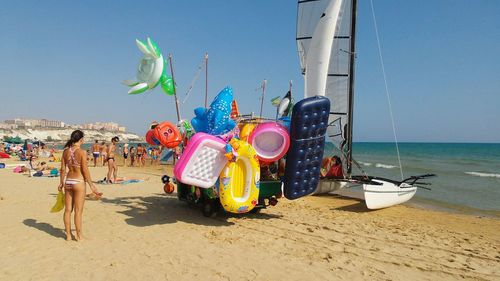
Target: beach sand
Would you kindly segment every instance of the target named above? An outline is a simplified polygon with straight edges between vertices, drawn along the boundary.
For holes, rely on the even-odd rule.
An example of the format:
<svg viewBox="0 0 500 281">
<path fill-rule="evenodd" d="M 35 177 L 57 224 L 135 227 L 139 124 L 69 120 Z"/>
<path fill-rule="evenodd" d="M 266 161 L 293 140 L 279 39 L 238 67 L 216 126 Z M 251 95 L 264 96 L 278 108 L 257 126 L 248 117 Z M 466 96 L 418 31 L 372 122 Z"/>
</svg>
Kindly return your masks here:
<svg viewBox="0 0 500 281">
<path fill-rule="evenodd" d="M 150 179 L 144 182 L 126 185 L 97 185 L 104 195 L 101 201 L 86 201 L 84 215 L 84 233 L 88 239 L 81 242 L 64 240 L 62 213 L 49 213 L 57 193 L 58 178 L 34 178 L 12 173 L 10 168 L 0 170 L 0 280 L 294 280 L 500 280 L 500 219 L 446 213 L 403 206 L 374 211 L 367 210 L 361 202 L 331 196 L 309 197 L 293 201 L 282 199 L 278 205 L 264 210 L 259 214 L 234 215 L 223 213 L 214 218 L 205 218 L 199 209 L 177 200 L 176 194 L 165 195 L 161 182 L 162 168 L 120 168 L 118 175 Z M 105 168 L 90 168 L 94 179 L 102 179 L 106 172 Z"/>
</svg>

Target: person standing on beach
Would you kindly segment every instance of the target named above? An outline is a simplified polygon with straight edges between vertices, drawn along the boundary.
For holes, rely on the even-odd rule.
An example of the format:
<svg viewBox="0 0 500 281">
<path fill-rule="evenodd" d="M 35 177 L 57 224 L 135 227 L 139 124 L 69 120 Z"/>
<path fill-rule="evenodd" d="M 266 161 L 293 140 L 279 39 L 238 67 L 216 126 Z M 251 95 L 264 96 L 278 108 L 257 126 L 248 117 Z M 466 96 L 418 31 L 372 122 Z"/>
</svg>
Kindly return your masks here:
<svg viewBox="0 0 500 281">
<path fill-rule="evenodd" d="M 115 157 L 115 153 L 116 145 L 119 141 L 119 138 L 115 136 L 111 139 L 111 143 L 108 147 L 107 152 L 107 162 L 108 166 L 107 181 L 108 183 L 112 183 L 116 181 L 117 175 L 117 167 Z"/>
<path fill-rule="evenodd" d="M 136 158 L 139 167 L 144 166 L 143 159 L 145 151 L 141 144 L 138 144 Z"/>
<path fill-rule="evenodd" d="M 127 159 L 129 154 L 129 150 L 127 142 L 126 144 L 124 144 L 123 150 L 124 166 L 127 167 Z"/>
<path fill-rule="evenodd" d="M 136 150 L 134 146 L 131 146 L 130 151 L 130 159 L 131 163 L 130 166 L 133 167 L 134 167 L 135 155 L 135 150 Z"/>
<path fill-rule="evenodd" d="M 99 140 L 95 140 L 94 144 L 93 144 L 91 149 L 93 157 L 94 167 L 96 167 L 97 163 L 97 159 L 99 158 L 100 154 L 100 147 L 98 141 Z"/>
<path fill-rule="evenodd" d="M 66 142 L 61 161 L 60 178 L 60 183 L 58 187 L 58 191 L 65 190 L 65 209 L 63 218 L 65 229 L 67 242 L 72 239 L 71 232 L 71 212 L 74 211 L 74 221 L 76 232 L 75 239 L 78 241 L 82 240 L 82 221 L 83 209 L 86 193 L 86 183 L 88 183 L 92 191 L 92 194 L 98 199 L 103 193 L 99 193 L 91 178 L 87 163 L 87 155 L 86 151 L 80 148 L 83 143 L 83 139 L 84 135 L 82 131 L 78 130 L 72 132 L 70 139 Z"/>
<path fill-rule="evenodd" d="M 158 153 L 157 148 L 153 147 L 151 150 L 151 157 L 150 164 L 151 166 L 155 166 L 157 165 Z"/>
<path fill-rule="evenodd" d="M 104 164 L 107 158 L 107 146 L 105 142 L 103 141 L 101 144 L 99 150 L 100 148 L 101 162 L 102 166 L 104 166 Z"/>
</svg>

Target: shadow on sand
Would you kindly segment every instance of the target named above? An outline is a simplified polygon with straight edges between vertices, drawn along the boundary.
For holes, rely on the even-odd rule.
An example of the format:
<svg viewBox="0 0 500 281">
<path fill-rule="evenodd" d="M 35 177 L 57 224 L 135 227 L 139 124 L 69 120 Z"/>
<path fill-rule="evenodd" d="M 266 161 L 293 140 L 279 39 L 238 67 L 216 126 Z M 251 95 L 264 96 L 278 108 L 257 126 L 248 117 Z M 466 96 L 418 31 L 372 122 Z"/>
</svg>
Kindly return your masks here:
<svg viewBox="0 0 500 281">
<path fill-rule="evenodd" d="M 56 228 L 55 228 L 51 225 L 47 223 L 38 222 L 34 219 L 26 219 L 22 222 L 27 226 L 32 227 L 41 231 L 45 232 L 50 235 L 58 238 L 62 238 L 65 239 L 66 237 L 65 233 L 62 229 Z"/>
<path fill-rule="evenodd" d="M 378 210 L 372 210 L 367 208 L 365 202 L 363 201 L 362 201 L 349 205 L 343 206 L 335 208 L 330 209 L 332 210 L 336 210 L 352 212 L 359 213 L 367 213 L 376 211 Z"/>
<path fill-rule="evenodd" d="M 120 197 L 112 199 L 102 198 L 101 202 L 105 204 L 112 204 L 127 208 L 126 210 L 116 211 L 128 217 L 124 221 L 130 225 L 141 227 L 154 225 L 175 223 L 179 221 L 193 224 L 211 226 L 227 226 L 235 224 L 227 219 L 240 217 L 243 215 L 231 214 L 220 211 L 215 218 L 204 217 L 199 206 L 190 206 L 185 202 L 179 201 L 176 195 L 155 194 L 154 196 L 149 196 L 143 197 L 139 196 L 127 197 Z M 277 215 L 260 213 L 258 214 L 243 214 L 250 219 L 270 219 L 281 218 Z"/>
<path fill-rule="evenodd" d="M 367 208 L 365 202 L 362 200 L 338 195 L 328 194 L 323 194 L 319 195 L 315 195 L 325 200 L 335 200 L 335 204 L 337 205 L 341 204 L 341 206 L 336 207 L 329 209 L 332 210 L 336 210 L 352 212 L 359 213 L 367 213 L 372 212 L 378 210 L 372 210 Z"/>
</svg>

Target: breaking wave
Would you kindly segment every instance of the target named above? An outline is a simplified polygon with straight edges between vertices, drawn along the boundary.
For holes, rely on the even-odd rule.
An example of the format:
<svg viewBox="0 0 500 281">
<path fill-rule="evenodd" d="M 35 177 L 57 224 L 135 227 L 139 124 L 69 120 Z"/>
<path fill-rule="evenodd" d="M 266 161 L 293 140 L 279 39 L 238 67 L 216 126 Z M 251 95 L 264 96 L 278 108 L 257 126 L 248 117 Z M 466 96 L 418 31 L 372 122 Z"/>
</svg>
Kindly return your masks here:
<svg viewBox="0 0 500 281">
<path fill-rule="evenodd" d="M 475 176 L 484 177 L 500 178 L 500 174 L 489 173 L 473 172 L 464 172 L 467 174 Z"/>
</svg>

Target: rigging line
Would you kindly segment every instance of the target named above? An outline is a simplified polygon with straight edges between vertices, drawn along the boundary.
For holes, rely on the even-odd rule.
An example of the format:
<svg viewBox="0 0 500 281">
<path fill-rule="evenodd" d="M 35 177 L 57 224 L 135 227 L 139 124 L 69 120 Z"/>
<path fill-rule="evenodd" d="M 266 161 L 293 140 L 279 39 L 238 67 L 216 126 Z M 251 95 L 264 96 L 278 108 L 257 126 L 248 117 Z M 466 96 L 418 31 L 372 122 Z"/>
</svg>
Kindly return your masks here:
<svg viewBox="0 0 500 281">
<path fill-rule="evenodd" d="M 190 86 L 187 91 L 182 102 L 183 105 L 187 100 L 189 97 L 191 92 L 194 87 L 195 84 L 199 78 L 201 71 L 202 71 L 205 59 L 204 57 L 201 63 L 198 67 L 198 69 L 190 85 Z"/>
<path fill-rule="evenodd" d="M 373 0 L 370 0 L 372 13 L 374 24 L 377 42 L 378 47 L 378 51 L 381 64 L 385 86 L 387 99 L 389 107 L 390 114 L 395 142 L 396 147 L 399 166 L 402 180 L 404 179 L 403 171 L 400 156 L 399 148 L 398 143 L 395 126 L 394 118 L 392 108 L 388 86 L 385 69 L 382 55 L 380 42 L 377 24 L 375 13 L 374 9 Z"/>
</svg>

